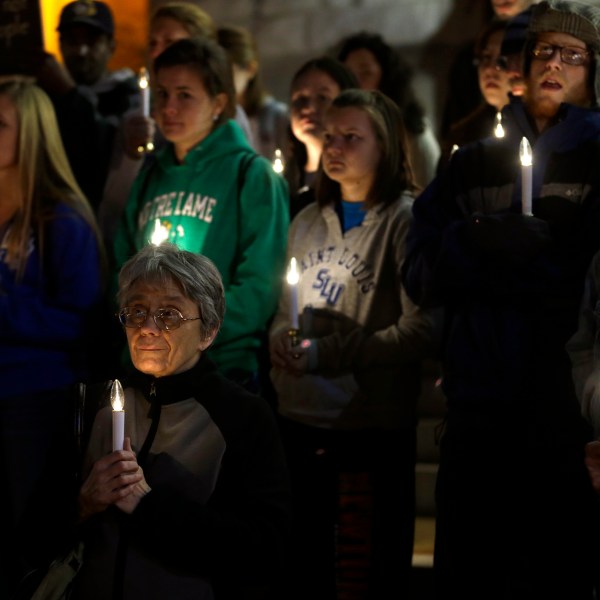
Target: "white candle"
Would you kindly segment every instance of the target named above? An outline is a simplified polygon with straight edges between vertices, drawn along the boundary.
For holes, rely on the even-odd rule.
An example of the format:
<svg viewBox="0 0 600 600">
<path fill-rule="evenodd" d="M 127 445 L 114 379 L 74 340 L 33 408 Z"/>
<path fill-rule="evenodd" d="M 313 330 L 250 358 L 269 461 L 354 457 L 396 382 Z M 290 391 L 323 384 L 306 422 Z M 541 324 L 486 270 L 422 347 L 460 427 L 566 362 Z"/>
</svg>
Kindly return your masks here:
<svg viewBox="0 0 600 600">
<path fill-rule="evenodd" d="M 298 304 L 298 290 L 299 274 L 297 268 L 295 257 L 292 256 L 287 274 L 287 281 L 290 287 L 290 311 L 291 329 L 299 329 Z"/>
<path fill-rule="evenodd" d="M 115 379 L 112 384 L 110 394 L 111 402 L 113 410 L 112 415 L 112 428 L 113 450 L 123 450 L 124 440 L 124 426 L 125 422 L 124 399 L 124 394 L 122 386 L 119 380 Z"/>
<path fill-rule="evenodd" d="M 149 79 L 148 74 L 146 68 L 142 67 L 139 73 L 138 81 L 141 94 L 142 112 L 144 117 L 149 118 L 150 114 L 150 92 Z"/>
<path fill-rule="evenodd" d="M 522 210 L 522 214 L 532 216 L 532 167 L 533 161 L 532 150 L 527 138 L 523 137 L 520 144 L 520 159 L 522 167 L 522 179 L 521 183 L 522 187 L 521 192 Z"/>
<path fill-rule="evenodd" d="M 502 123 L 502 115 L 500 111 L 499 110 L 496 114 L 496 124 L 494 130 L 494 134 L 496 138 L 502 138 L 505 136 L 505 132 Z"/>
</svg>

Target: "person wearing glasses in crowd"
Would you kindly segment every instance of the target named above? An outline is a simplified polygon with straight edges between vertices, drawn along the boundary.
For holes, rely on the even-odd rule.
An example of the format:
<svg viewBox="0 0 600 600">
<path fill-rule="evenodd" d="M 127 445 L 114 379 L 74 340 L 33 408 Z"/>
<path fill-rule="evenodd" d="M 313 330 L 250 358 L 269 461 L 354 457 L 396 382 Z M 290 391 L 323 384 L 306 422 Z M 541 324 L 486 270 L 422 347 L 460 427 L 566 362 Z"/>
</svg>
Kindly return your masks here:
<svg viewBox="0 0 600 600">
<path fill-rule="evenodd" d="M 86 476 L 78 497 L 80 531 L 85 547 L 81 569 L 75 580 L 72 598 L 86 599 L 118 597 L 130 600 L 187 599 L 260 598 L 281 564 L 291 519 L 289 481 L 276 423 L 268 403 L 223 377 L 205 354 L 221 327 L 225 310 L 225 293 L 219 272 L 209 259 L 168 244 L 145 247 L 122 267 L 119 278 L 119 321 L 123 325 L 135 370 L 124 382 L 125 436 L 124 450 L 112 451 L 111 407 L 100 410 L 93 424 L 84 467 Z"/>
<path fill-rule="evenodd" d="M 523 99 L 513 98 L 505 110 L 507 125 L 505 139 L 488 138 L 455 151 L 448 167 L 415 202 L 403 279 L 410 297 L 420 305 L 446 307 L 443 387 L 448 405 L 436 490 L 437 509 L 434 569 L 439 598 L 487 599 L 548 598 L 590 599 L 594 573 L 598 565 L 598 505 L 584 464 L 584 449 L 593 432 L 580 413 L 565 345 L 575 331 L 587 267 L 600 246 L 600 73 L 597 62 L 600 51 L 600 9 L 579 3 L 556 0 L 533 6 L 525 50 L 524 70 L 527 92 Z M 533 148 L 532 183 L 524 186 L 518 150 L 525 136 Z M 520 199 L 531 190 L 532 212 Z"/>
</svg>

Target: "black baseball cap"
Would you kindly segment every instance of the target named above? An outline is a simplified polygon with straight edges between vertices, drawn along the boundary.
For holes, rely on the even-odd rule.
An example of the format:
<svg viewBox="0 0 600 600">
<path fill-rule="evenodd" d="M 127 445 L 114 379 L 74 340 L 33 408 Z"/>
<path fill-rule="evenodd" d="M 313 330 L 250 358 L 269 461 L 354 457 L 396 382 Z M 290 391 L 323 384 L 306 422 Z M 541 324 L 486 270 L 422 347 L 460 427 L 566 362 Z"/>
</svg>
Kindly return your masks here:
<svg viewBox="0 0 600 600">
<path fill-rule="evenodd" d="M 114 31 L 114 23 L 112 13 L 108 5 L 103 2 L 97 1 L 77 0 L 66 5 L 61 12 L 59 23 L 57 30 L 62 33 L 69 27 L 76 24 L 84 24 L 96 28 L 113 37 Z"/>
</svg>

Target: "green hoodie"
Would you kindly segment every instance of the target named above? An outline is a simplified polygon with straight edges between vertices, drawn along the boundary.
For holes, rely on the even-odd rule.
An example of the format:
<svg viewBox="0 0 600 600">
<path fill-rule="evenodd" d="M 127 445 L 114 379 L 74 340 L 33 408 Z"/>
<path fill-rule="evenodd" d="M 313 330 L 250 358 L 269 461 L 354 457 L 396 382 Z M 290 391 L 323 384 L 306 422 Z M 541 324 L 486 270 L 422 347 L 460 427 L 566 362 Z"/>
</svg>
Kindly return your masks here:
<svg viewBox="0 0 600 600">
<path fill-rule="evenodd" d="M 268 323 L 276 308 L 283 276 L 289 216 L 287 187 L 283 178 L 274 173 L 269 162 L 251 149 L 238 125 L 228 120 L 187 153 L 183 164 L 177 163 L 171 143 L 158 153 L 154 162 L 141 172 L 134 183 L 125 211 L 124 218 L 115 240 L 115 256 L 118 269 L 139 249 L 152 241 L 154 232 L 158 230 L 160 238 L 175 243 L 181 248 L 207 256 L 215 263 L 222 276 L 226 298 L 226 315 L 218 336 L 209 354 L 223 372 L 234 370 L 253 372 L 257 370 L 257 350 Z"/>
</svg>

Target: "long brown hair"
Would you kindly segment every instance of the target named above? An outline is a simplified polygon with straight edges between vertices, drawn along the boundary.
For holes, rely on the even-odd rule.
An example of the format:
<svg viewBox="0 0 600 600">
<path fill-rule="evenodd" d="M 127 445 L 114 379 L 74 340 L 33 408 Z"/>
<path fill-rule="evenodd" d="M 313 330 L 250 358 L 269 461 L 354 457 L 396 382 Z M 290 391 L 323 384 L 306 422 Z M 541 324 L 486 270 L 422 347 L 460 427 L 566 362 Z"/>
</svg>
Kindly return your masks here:
<svg viewBox="0 0 600 600">
<path fill-rule="evenodd" d="M 31 231 L 36 232 L 40 251 L 43 260 L 45 226 L 52 217 L 55 205 L 60 202 L 70 206 L 94 231 L 100 250 L 102 247 L 94 213 L 74 177 L 64 150 L 53 106 L 46 93 L 33 83 L 31 79 L 23 77 L 0 78 L 0 96 L 7 96 L 16 108 L 19 126 L 17 160 L 18 188 L 20 204 L 5 240 L 9 262 L 16 267 L 18 281 L 22 279 L 27 261 L 27 246 Z"/>
<path fill-rule="evenodd" d="M 406 141 L 406 133 L 400 109 L 394 102 L 382 93 L 376 90 L 370 91 L 355 89 L 350 89 L 343 92 L 335 98 L 329 110 L 351 107 L 361 110 L 368 116 L 379 145 L 380 156 L 372 186 L 365 200 L 365 207 L 371 208 L 379 204 L 387 205 L 397 199 L 403 191 L 413 192 L 417 189 L 409 159 Z M 322 170 L 317 183 L 316 196 L 317 203 L 322 206 L 339 201 L 342 197 L 339 183 L 330 179 Z"/>
</svg>

